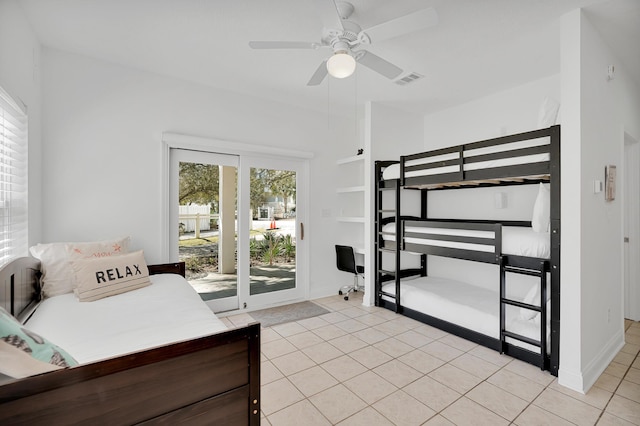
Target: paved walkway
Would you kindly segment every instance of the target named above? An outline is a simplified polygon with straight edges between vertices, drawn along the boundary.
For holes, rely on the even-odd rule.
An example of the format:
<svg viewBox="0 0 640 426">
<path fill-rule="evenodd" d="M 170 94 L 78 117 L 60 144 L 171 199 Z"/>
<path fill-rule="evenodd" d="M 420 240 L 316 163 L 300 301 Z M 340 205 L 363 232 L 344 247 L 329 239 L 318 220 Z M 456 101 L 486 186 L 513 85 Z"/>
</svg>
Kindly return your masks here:
<svg viewBox="0 0 640 426">
<path fill-rule="evenodd" d="M 295 287 L 295 262 L 291 263 L 279 263 L 272 266 L 266 265 L 253 265 L 250 269 L 250 295 L 259 294 L 293 288 Z M 199 276 L 189 279 L 190 284 L 195 288 L 204 300 L 210 300 L 237 295 L 237 274 L 221 274 L 214 272 L 210 272 L 203 276 Z M 179 252 L 179 259 L 183 261 L 192 257 L 216 257 L 218 253 L 218 243 L 211 243 L 196 246 L 180 247 Z M 295 219 L 290 219 L 276 220 L 276 228 L 273 232 L 279 235 L 291 235 L 295 238 Z M 270 227 L 271 221 L 253 221 L 253 230 L 260 230 L 265 231 Z M 206 238 L 219 235 L 217 230 L 200 231 L 200 238 Z M 194 233 L 188 233 L 181 236 L 181 240 L 194 239 Z M 257 235 L 257 239 L 261 239 L 261 235 Z"/>
</svg>

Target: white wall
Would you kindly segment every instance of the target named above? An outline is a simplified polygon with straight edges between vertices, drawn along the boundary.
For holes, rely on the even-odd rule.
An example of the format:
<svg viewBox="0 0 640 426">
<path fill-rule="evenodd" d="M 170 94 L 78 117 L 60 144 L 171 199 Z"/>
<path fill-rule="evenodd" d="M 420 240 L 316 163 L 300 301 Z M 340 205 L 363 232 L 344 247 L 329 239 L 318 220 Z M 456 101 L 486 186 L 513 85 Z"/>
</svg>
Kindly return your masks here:
<svg viewBox="0 0 640 426">
<path fill-rule="evenodd" d="M 424 121 L 425 134 L 424 143 L 424 149 L 429 150 L 467 143 L 530 130 L 538 128 L 538 114 L 543 100 L 547 97 L 560 101 L 560 76 L 557 74 L 507 90 L 461 105 L 425 116 Z"/>
<path fill-rule="evenodd" d="M 335 270 L 335 253 L 327 248 L 333 244 L 332 228 L 325 228 L 320 218 L 320 211 L 327 197 L 335 196 L 335 186 L 327 186 L 325 172 L 336 161 L 329 153 L 333 144 L 342 142 L 329 137 L 327 116 L 227 91 L 201 86 L 52 49 L 44 49 L 43 56 L 43 157 L 43 203 L 45 207 L 43 241 L 92 240 L 131 234 L 133 247 L 144 249 L 148 263 L 168 261 L 162 257 L 163 234 L 167 232 L 162 226 L 163 167 L 161 133 L 168 132 L 200 136 L 215 139 L 315 152 L 310 169 L 310 223 L 305 224 L 306 236 L 310 243 L 311 297 L 334 293 L 336 283 L 325 278 L 324 271 Z"/>
<path fill-rule="evenodd" d="M 41 48 L 30 25 L 26 20 L 20 7 L 14 0 L 2 0 L 0 4 L 0 86 L 12 96 L 18 103 L 22 102 L 27 107 L 28 121 L 28 157 L 29 171 L 28 176 L 29 246 L 40 241 L 42 229 L 41 178 L 41 80 L 40 64 Z"/>
<path fill-rule="evenodd" d="M 605 202 L 603 193 L 593 193 L 593 180 L 604 180 L 605 165 L 616 165 L 620 170 L 623 166 L 624 134 L 637 135 L 640 118 L 640 91 L 636 82 L 626 72 L 623 63 L 615 56 L 582 11 L 578 10 L 563 16 L 562 73 L 563 102 L 570 111 L 563 111 L 563 154 L 569 146 L 572 157 L 562 155 L 562 192 L 562 279 L 560 383 L 574 389 L 586 392 L 624 344 L 623 303 L 623 237 L 622 194 L 618 188 L 616 200 Z M 610 63 L 616 66 L 615 80 L 607 81 L 607 67 Z M 618 180 L 625 175 L 618 173 Z"/>
</svg>

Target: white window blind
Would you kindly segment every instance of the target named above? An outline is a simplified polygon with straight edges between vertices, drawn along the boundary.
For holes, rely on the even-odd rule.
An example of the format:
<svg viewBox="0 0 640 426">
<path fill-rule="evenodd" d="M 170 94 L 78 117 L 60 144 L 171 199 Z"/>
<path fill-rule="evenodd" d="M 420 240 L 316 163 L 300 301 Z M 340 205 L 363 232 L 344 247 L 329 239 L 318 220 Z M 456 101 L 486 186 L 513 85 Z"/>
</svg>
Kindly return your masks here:
<svg viewBox="0 0 640 426">
<path fill-rule="evenodd" d="M 0 265 L 4 264 L 15 257 L 26 256 L 28 252 L 27 176 L 27 115 L 19 105 L 0 87 Z"/>
</svg>

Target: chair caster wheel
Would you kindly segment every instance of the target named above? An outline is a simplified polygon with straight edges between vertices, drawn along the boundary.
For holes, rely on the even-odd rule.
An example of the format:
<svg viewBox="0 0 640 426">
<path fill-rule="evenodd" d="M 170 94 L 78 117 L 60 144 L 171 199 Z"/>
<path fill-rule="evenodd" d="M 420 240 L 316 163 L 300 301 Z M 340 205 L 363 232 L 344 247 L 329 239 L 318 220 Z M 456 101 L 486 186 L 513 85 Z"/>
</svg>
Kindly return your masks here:
<svg viewBox="0 0 640 426">
<path fill-rule="evenodd" d="M 345 301 L 348 301 L 349 299 L 348 295 L 347 297 L 346 295 L 344 298 Z"/>
<path fill-rule="evenodd" d="M 357 292 L 359 290 L 356 288 L 354 288 L 354 292 Z"/>
<path fill-rule="evenodd" d="M 341 295 L 343 294 L 342 290 L 339 290 L 338 294 Z"/>
</svg>

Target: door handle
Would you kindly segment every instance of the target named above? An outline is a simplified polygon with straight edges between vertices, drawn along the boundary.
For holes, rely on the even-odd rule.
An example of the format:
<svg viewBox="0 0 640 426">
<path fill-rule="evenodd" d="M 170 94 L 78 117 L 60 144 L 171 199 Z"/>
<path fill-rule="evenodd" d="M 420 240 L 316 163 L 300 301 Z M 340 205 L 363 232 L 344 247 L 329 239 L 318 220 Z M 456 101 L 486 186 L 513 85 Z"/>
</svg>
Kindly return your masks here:
<svg viewBox="0 0 640 426">
<path fill-rule="evenodd" d="M 301 221 L 300 226 L 300 239 L 303 240 L 304 240 L 304 225 Z"/>
</svg>

